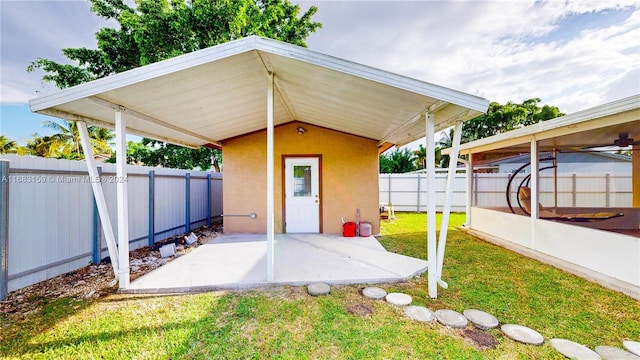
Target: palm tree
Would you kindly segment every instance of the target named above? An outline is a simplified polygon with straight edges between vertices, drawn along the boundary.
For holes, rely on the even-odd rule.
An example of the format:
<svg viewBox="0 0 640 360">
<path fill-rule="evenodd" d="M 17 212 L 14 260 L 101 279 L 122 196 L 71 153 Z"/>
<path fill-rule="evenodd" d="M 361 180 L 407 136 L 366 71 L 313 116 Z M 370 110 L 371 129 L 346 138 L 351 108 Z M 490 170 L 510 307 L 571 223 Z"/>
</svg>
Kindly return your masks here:
<svg viewBox="0 0 640 360">
<path fill-rule="evenodd" d="M 110 130 L 94 126 L 89 126 L 88 129 L 93 149 L 96 154 L 103 154 L 110 155 L 113 153 L 113 149 L 111 147 L 113 144 L 112 140 L 115 138 L 115 134 Z"/>
<path fill-rule="evenodd" d="M 414 151 L 413 150 L 414 160 L 417 169 L 426 169 L 427 151 L 424 145 L 420 144 L 419 145 L 419 149 Z"/>
<path fill-rule="evenodd" d="M 55 121 L 44 121 L 42 125 L 58 132 L 51 137 L 57 145 L 55 152 L 49 152 L 49 157 L 54 157 L 70 159 L 85 159 L 80 144 L 80 137 L 77 123 L 73 121 L 61 120 L 62 124 Z M 111 141 L 115 136 L 112 131 L 94 126 L 88 126 L 87 130 L 91 139 L 91 146 L 95 154 L 112 154 Z"/>
<path fill-rule="evenodd" d="M 37 134 L 32 134 L 32 139 L 27 140 L 27 148 L 30 154 L 42 157 L 57 157 L 60 149 L 63 144 L 62 140 L 58 137 L 54 136 L 44 136 L 42 137 Z"/>
<path fill-rule="evenodd" d="M 17 149 L 17 145 L 15 141 L 10 140 L 10 139 L 3 135 L 0 135 L 0 154 L 2 154 L 15 153 Z"/>
<path fill-rule="evenodd" d="M 43 126 L 57 131 L 57 133 L 51 136 L 60 139 L 62 146 L 58 157 L 71 158 L 82 156 L 81 147 L 80 149 L 79 133 L 76 122 L 64 120 L 61 120 L 62 124 L 55 121 L 47 121 L 42 122 Z"/>
</svg>

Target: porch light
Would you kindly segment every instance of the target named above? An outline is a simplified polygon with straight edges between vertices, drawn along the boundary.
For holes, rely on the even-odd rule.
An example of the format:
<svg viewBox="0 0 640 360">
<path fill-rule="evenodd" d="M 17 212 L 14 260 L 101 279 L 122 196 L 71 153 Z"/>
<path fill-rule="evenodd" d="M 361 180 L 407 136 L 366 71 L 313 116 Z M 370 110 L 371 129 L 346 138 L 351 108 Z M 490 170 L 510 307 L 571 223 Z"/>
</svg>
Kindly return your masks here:
<svg viewBox="0 0 640 360">
<path fill-rule="evenodd" d="M 296 130 L 299 135 L 303 135 L 305 133 L 306 129 L 304 127 L 300 126 L 296 128 Z"/>
</svg>

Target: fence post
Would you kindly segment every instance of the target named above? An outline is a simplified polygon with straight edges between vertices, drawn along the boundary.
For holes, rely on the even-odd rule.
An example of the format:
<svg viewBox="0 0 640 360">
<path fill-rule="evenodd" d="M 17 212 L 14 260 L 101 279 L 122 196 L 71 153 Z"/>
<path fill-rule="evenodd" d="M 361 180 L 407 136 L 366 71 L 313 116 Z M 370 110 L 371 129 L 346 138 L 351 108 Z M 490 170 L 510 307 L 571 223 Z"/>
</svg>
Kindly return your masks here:
<svg viewBox="0 0 640 360">
<path fill-rule="evenodd" d="M 207 176 L 207 227 L 210 228 L 211 226 L 211 173 L 208 173 Z"/>
<path fill-rule="evenodd" d="M 149 170 L 148 177 L 149 188 L 148 199 L 148 234 L 148 245 L 153 246 L 155 242 L 155 209 L 154 205 L 155 191 L 155 170 Z"/>
<path fill-rule="evenodd" d="M 610 205 L 610 175 L 611 174 L 607 173 L 605 175 L 605 183 L 606 181 L 605 188 L 605 197 L 606 195 L 605 202 L 605 207 L 609 207 Z"/>
<path fill-rule="evenodd" d="M 420 212 L 420 176 L 418 173 L 417 178 L 417 212 Z"/>
<path fill-rule="evenodd" d="M 92 263 L 98 265 L 101 261 L 101 242 L 100 236 L 101 232 L 99 215 L 98 210 L 97 203 L 94 196 L 92 196 L 93 202 L 93 216 L 92 239 Z M 100 184 L 102 184 L 101 180 L 102 174 L 102 167 L 97 165 L 98 179 L 94 179 L 94 181 L 100 181 Z"/>
<path fill-rule="evenodd" d="M 576 207 L 576 202 L 577 204 L 576 197 L 577 197 L 576 194 L 576 173 L 573 173 L 572 176 L 572 207 Z"/>
<path fill-rule="evenodd" d="M 9 174 L 10 170 L 9 167 L 10 163 L 9 160 L 0 159 L 0 301 L 3 301 L 7 299 L 8 289 L 8 249 L 9 235 L 8 231 L 9 223 L 9 185 L 10 181 Z"/>
<path fill-rule="evenodd" d="M 392 188 L 391 185 L 391 181 L 392 177 L 390 173 L 388 176 L 388 204 L 392 204 L 391 197 Z"/>
<path fill-rule="evenodd" d="M 190 230 L 190 173 L 186 173 L 185 175 L 186 189 L 185 210 L 185 233 L 189 234 Z"/>
</svg>

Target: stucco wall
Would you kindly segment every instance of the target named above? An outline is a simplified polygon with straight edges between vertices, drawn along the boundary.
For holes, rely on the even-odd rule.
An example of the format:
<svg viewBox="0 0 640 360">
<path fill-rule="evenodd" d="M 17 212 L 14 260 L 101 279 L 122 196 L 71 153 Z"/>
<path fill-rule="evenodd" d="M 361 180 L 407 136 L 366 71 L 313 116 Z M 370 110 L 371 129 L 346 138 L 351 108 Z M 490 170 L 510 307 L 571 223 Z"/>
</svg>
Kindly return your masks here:
<svg viewBox="0 0 640 360">
<path fill-rule="evenodd" d="M 282 173 L 283 168 L 282 155 L 321 155 L 322 209 L 322 233 L 337 234 L 342 232 L 341 215 L 348 221 L 355 221 L 356 208 L 360 208 L 361 220 L 371 221 L 373 234 L 379 233 L 378 194 L 378 154 L 376 141 L 346 134 L 302 123 L 295 122 L 275 128 L 275 231 L 281 233 L 283 224 Z M 224 203 L 224 214 L 248 214 L 253 212 L 257 214 L 257 219 L 242 217 L 224 217 L 224 229 L 226 233 L 265 233 L 266 226 L 266 131 L 263 131 L 228 140 L 223 143 Z M 302 126 L 307 130 L 303 135 L 299 135 L 296 130 L 297 126 Z"/>
</svg>

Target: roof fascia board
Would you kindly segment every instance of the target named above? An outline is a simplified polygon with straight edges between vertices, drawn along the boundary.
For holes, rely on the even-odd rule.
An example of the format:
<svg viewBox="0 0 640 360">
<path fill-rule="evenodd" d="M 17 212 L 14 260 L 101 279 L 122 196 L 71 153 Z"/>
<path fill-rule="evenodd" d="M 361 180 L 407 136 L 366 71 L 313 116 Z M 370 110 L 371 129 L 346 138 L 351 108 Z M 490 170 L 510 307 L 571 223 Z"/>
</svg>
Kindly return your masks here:
<svg viewBox="0 0 640 360">
<path fill-rule="evenodd" d="M 472 109 L 484 113 L 488 109 L 489 101 L 483 98 L 404 76 L 339 58 L 275 40 L 263 38 L 256 38 L 256 48 L 259 50 L 297 60 L 334 70 L 415 93 Z"/>
<path fill-rule="evenodd" d="M 221 44 L 215 46 L 140 67 L 72 87 L 52 94 L 39 97 L 29 100 L 31 110 L 35 112 L 72 101 L 95 95 L 172 73 L 232 56 L 253 49 L 256 42 L 256 35 Z"/>
<path fill-rule="evenodd" d="M 70 121 L 80 121 L 107 129 L 114 130 L 115 128 L 115 124 L 106 122 L 96 119 L 66 112 L 55 109 L 44 109 L 46 110 L 39 111 L 39 113 Z M 200 145 L 189 143 L 179 140 L 173 138 L 160 136 L 142 131 L 130 129 L 127 129 L 127 133 L 157 140 L 171 143 L 191 148 L 198 148 Z"/>
<path fill-rule="evenodd" d="M 127 115 L 171 130 L 181 132 L 194 138 L 202 140 L 205 143 L 209 143 L 217 146 L 221 146 L 221 144 L 214 140 L 174 125 L 139 112 L 118 104 L 113 103 L 95 96 L 92 96 L 86 99 L 86 100 L 98 106 L 109 108 L 115 111 L 121 111 Z"/>
<path fill-rule="evenodd" d="M 557 118 L 525 127 L 467 143 L 461 145 L 460 151 L 465 154 L 486 151 L 524 143 L 529 141 L 534 134 L 536 139 L 541 140 L 566 134 L 577 132 L 578 125 L 581 131 L 622 123 L 628 122 L 630 119 L 610 119 L 605 122 L 598 123 L 596 120 L 612 115 L 640 109 L 640 95 L 633 96 Z"/>
</svg>

